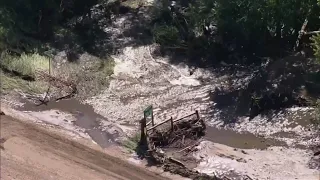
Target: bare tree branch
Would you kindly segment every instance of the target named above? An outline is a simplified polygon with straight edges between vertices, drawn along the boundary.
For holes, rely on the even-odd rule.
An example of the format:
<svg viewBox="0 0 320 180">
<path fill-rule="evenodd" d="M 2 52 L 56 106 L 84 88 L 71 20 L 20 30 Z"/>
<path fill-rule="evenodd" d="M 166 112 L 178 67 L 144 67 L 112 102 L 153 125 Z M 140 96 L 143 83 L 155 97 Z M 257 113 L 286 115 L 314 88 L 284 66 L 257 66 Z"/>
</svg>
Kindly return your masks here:
<svg viewBox="0 0 320 180">
<path fill-rule="evenodd" d="M 306 27 L 308 23 L 308 19 L 306 18 L 302 26 L 300 32 L 299 30 L 299 34 L 294 48 L 293 48 L 295 52 L 299 47 L 300 45 L 300 41 L 302 37 L 304 34 L 303 32 L 305 32 Z"/>
<path fill-rule="evenodd" d="M 320 33 L 320 29 L 319 31 L 316 31 L 304 32 L 304 35 L 312 35 L 319 34 Z"/>
</svg>

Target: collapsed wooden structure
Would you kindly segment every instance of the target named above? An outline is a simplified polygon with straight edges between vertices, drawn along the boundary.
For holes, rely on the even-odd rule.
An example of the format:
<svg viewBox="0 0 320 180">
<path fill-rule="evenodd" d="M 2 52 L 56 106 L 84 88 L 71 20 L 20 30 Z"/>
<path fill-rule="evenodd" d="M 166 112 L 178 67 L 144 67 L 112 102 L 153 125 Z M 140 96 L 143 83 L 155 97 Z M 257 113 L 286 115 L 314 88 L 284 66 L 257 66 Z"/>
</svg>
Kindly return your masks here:
<svg viewBox="0 0 320 180">
<path fill-rule="evenodd" d="M 166 147 L 179 148 L 183 148 L 189 144 L 185 142 L 188 140 L 196 140 L 203 136 L 206 128 L 204 121 L 200 119 L 198 111 L 192 114 L 182 118 L 175 120 L 171 118 L 147 129 L 147 136 L 150 144 L 150 148 L 154 149 L 157 147 Z"/>
<path fill-rule="evenodd" d="M 206 127 L 205 122 L 201 119 L 198 111 L 194 111 L 196 112 L 186 116 L 179 119 L 175 120 L 171 117 L 171 118 L 155 125 L 153 119 L 147 123 L 147 119 L 145 118 L 141 120 L 141 138 L 140 143 L 146 145 L 148 154 L 154 161 L 163 165 L 165 171 L 177 174 L 194 179 L 218 180 L 219 178 L 206 175 L 193 170 L 186 167 L 184 163 L 178 160 L 171 156 L 168 156 L 163 150 L 167 148 L 173 148 L 178 150 L 183 151 L 192 146 L 194 147 L 196 142 L 205 134 Z"/>
</svg>

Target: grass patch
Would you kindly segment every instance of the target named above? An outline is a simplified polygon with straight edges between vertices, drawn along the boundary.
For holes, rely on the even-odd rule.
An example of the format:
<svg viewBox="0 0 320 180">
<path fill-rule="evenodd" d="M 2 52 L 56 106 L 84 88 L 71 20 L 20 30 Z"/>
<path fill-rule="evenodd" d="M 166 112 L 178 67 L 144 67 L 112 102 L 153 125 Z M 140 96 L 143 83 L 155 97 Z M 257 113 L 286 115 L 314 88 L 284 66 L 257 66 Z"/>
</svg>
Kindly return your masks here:
<svg viewBox="0 0 320 180">
<path fill-rule="evenodd" d="M 1 70 L 0 71 L 0 76 L 1 84 L 0 92 L 5 94 L 9 94 L 10 93 L 14 90 L 20 90 L 25 93 L 31 93 L 38 94 L 43 93 L 47 90 L 48 84 L 49 83 L 38 81 L 28 81 L 21 79 L 17 77 L 12 77 L 6 74 Z"/>
<path fill-rule="evenodd" d="M 49 58 L 38 54 L 23 54 L 20 56 L 12 56 L 5 54 L 0 62 L 1 68 L 1 93 L 10 93 L 11 90 L 17 89 L 27 93 L 42 93 L 46 91 L 49 85 L 49 82 L 42 78 L 38 72 L 38 76 L 36 71 L 44 71 L 48 73 L 50 60 Z M 51 75 L 67 82 L 73 82 L 77 87 L 78 92 L 77 96 L 80 100 L 95 95 L 109 85 L 109 79 L 113 72 L 114 66 L 115 64 L 113 58 L 103 59 L 95 58 L 97 59 L 89 59 L 82 62 L 74 62 L 76 63 L 69 62 L 62 64 L 59 68 L 54 66 L 54 61 L 52 65 Z M 52 85 L 54 86 L 50 94 L 55 94 L 56 97 L 70 92 L 70 88 L 64 85 L 60 85 L 55 82 Z M 56 84 L 60 89 L 54 89 Z M 32 78 L 26 78 L 25 76 L 30 77 Z"/>
<path fill-rule="evenodd" d="M 25 93 L 31 93 L 35 94 L 44 93 L 48 87 L 48 83 L 43 81 L 38 81 L 24 80 L 21 78 L 25 76 L 29 77 L 36 78 L 36 71 L 49 71 L 49 67 L 50 59 L 44 56 L 35 53 L 33 54 L 23 54 L 20 56 L 14 56 L 6 54 L 2 54 L 0 63 L 1 67 L 0 71 L 1 87 L 1 93 L 8 94 L 12 93 L 13 90 L 19 90 Z M 12 76 L 12 74 L 6 72 L 13 72 L 17 76 Z"/>
<path fill-rule="evenodd" d="M 0 61 L 1 67 L 7 69 L 7 70 L 16 72 L 22 75 L 23 76 L 27 76 L 35 78 L 36 76 L 36 71 L 48 71 L 49 67 L 50 59 L 44 56 L 42 56 L 36 53 L 32 54 L 23 54 L 20 56 L 18 56 L 4 55 L 3 59 Z"/>
<path fill-rule="evenodd" d="M 123 142 L 123 146 L 127 148 L 128 149 L 133 152 L 136 151 L 140 140 L 140 133 L 135 134 L 134 136 L 130 137 L 126 140 Z"/>
<path fill-rule="evenodd" d="M 160 44 L 164 46 L 171 46 L 179 44 L 179 30 L 175 27 L 173 26 L 162 25 L 158 26 L 155 26 L 153 29 L 154 40 L 155 42 Z"/>
</svg>

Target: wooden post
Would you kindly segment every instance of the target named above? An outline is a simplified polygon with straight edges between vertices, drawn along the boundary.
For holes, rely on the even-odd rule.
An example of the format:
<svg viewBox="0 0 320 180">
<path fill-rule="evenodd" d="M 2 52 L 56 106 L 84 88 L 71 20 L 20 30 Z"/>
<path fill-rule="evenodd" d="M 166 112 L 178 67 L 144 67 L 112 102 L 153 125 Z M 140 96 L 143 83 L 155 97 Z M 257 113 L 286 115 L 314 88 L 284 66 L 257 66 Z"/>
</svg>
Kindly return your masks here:
<svg viewBox="0 0 320 180">
<path fill-rule="evenodd" d="M 141 144 L 145 143 L 146 139 L 146 134 L 147 136 L 146 132 L 147 134 L 146 127 L 146 118 L 144 118 L 140 121 L 141 125 L 141 133 L 140 142 Z"/>
<path fill-rule="evenodd" d="M 173 132 L 174 129 L 173 118 L 171 117 L 170 119 L 171 123 L 171 128 Z"/>
<path fill-rule="evenodd" d="M 196 115 L 198 120 L 200 120 L 200 118 L 198 110 L 196 110 Z"/>
</svg>

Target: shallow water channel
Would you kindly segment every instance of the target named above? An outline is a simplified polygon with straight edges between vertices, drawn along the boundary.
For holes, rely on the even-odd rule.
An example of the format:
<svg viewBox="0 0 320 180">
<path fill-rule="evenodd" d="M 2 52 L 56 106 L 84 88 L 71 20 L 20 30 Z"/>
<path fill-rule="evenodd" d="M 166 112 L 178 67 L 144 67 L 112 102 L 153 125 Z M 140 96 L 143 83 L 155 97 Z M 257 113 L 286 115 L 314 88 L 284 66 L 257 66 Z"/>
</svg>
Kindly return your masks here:
<svg viewBox="0 0 320 180">
<path fill-rule="evenodd" d="M 63 100 L 55 102 L 53 101 L 49 102 L 45 105 L 38 106 L 29 102 L 25 102 L 25 105 L 18 110 L 29 111 L 37 112 L 51 110 L 57 110 L 72 114 L 76 119 L 74 125 L 84 128 L 86 133 L 99 145 L 104 148 L 108 147 L 110 144 L 115 142 L 116 135 L 100 130 L 100 122 L 107 120 L 107 119 L 100 115 L 94 112 L 93 108 L 89 105 L 85 104 L 82 104 L 78 101 L 74 99 L 70 99 L 66 100 Z"/>
<path fill-rule="evenodd" d="M 83 128 L 88 135 L 99 145 L 104 148 L 108 147 L 110 144 L 115 143 L 115 138 L 117 138 L 118 134 L 112 134 L 102 130 L 101 125 L 101 121 L 108 121 L 108 119 L 96 113 L 90 105 L 81 103 L 77 100 L 73 99 L 68 99 L 55 102 L 53 101 L 47 103 L 39 106 L 25 101 L 25 105 L 18 110 L 25 111 L 31 111 L 36 112 L 52 110 L 57 110 L 68 113 L 72 114 L 76 119 L 73 125 Z M 206 132 L 204 139 L 217 143 L 227 145 L 231 147 L 245 149 L 265 149 L 270 146 L 283 146 L 287 145 L 283 142 L 272 139 L 268 139 L 261 137 L 255 135 L 250 133 L 238 133 L 234 131 L 225 129 L 220 129 L 213 127 L 208 126 Z M 123 126 L 135 126 L 129 123 L 121 124 Z"/>
</svg>

